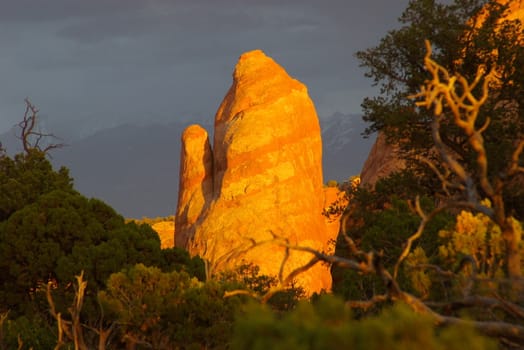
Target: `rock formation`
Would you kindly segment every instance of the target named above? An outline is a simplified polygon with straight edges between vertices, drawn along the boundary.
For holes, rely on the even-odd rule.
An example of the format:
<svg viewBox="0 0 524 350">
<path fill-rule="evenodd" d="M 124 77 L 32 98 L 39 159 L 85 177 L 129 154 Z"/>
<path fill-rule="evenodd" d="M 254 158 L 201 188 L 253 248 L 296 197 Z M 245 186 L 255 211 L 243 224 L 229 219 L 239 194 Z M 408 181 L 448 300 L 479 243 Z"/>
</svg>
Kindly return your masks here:
<svg viewBox="0 0 524 350">
<path fill-rule="evenodd" d="M 506 20 L 513 20 L 517 19 L 522 21 L 524 18 L 524 1 L 520 0 L 497 0 L 498 3 L 505 6 L 508 6 L 507 11 L 502 19 Z M 488 14 L 484 7 L 481 13 L 478 23 L 479 27 Z"/>
<path fill-rule="evenodd" d="M 385 177 L 396 171 L 403 169 L 405 164 L 399 154 L 398 146 L 387 143 L 384 133 L 379 133 L 376 142 L 372 148 L 360 174 L 362 186 L 366 186 L 373 187 L 377 180 Z M 499 4 L 509 5 L 506 13 L 503 19 L 508 20 L 517 20 L 524 21 L 524 1 L 518 1 L 498 0 Z M 487 16 L 487 12 L 483 10 L 476 23 L 479 27 Z M 496 50 L 491 54 L 497 55 Z M 506 102 L 505 109 L 508 109 Z"/>
<path fill-rule="evenodd" d="M 343 212 L 349 203 L 349 199 L 347 196 L 346 191 L 342 191 L 337 187 L 325 187 L 324 190 L 324 215 L 326 218 L 327 230 L 329 237 L 337 237 L 340 227 L 340 218 Z"/>
<path fill-rule="evenodd" d="M 152 226 L 153 230 L 155 230 L 159 236 L 161 245 L 161 249 L 174 248 L 174 238 L 173 234 L 174 230 L 174 221 L 162 221 L 153 224 Z"/>
<path fill-rule="evenodd" d="M 360 176 L 360 186 L 373 187 L 378 180 L 404 168 L 405 163 L 401 158 L 399 154 L 399 149 L 397 145 L 393 145 L 387 142 L 386 135 L 380 132 L 363 166 Z"/>
<path fill-rule="evenodd" d="M 180 164 L 178 202 L 175 220 L 176 233 L 175 238 L 175 245 L 179 247 L 187 247 L 188 239 L 194 234 L 194 225 L 199 217 L 204 207 L 206 202 L 210 200 L 213 195 L 213 163 L 212 154 L 207 131 L 198 125 L 191 125 L 182 133 L 182 142 Z"/>
<path fill-rule="evenodd" d="M 275 236 L 287 240 L 289 244 L 305 246 L 324 251 L 330 250 L 329 242 L 336 239 L 338 227 L 328 227 L 322 212 L 325 206 L 322 173 L 322 154 L 319 121 L 313 104 L 304 85 L 287 74 L 285 70 L 259 50 L 244 53 L 238 61 L 233 76 L 233 83 L 219 108 L 215 117 L 213 151 L 209 147 L 206 133 L 198 126 L 190 126 L 182 136 L 183 147 L 181 164 L 179 197 L 176 222 L 176 245 L 186 247 L 192 255 L 199 255 L 209 262 L 209 272 L 213 273 L 245 263 L 253 263 L 259 266 L 261 274 L 278 275 L 286 250 L 273 242 L 250 248 L 252 242 L 271 241 Z M 331 289 L 331 277 L 327 266 L 318 265 L 297 277 L 297 283 L 309 293 Z M 292 251 L 284 266 L 284 275 L 308 262 L 312 256 L 306 253 Z"/>
</svg>

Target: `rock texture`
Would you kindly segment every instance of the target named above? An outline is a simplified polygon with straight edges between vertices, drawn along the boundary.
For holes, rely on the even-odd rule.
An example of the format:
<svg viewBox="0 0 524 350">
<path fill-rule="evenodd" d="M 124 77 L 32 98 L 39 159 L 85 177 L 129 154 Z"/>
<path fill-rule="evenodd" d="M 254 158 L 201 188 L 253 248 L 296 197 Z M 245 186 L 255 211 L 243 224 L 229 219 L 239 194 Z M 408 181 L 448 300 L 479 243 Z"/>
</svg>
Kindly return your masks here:
<svg viewBox="0 0 524 350">
<path fill-rule="evenodd" d="M 524 20 L 524 1 L 522 0 L 515 1 L 503 0 L 499 0 L 499 3 L 504 4 L 508 4 L 509 2 L 508 10 L 508 14 L 507 19 L 512 20 L 513 20 L 517 19 L 521 21 Z"/>
<path fill-rule="evenodd" d="M 285 70 L 260 50 L 244 53 L 238 61 L 233 76 L 233 83 L 218 110 L 215 118 L 213 152 L 207 145 L 205 133 L 196 126 L 190 127 L 183 135 L 183 151 L 180 174 L 180 191 L 176 223 L 176 245 L 186 247 L 192 255 L 200 255 L 209 262 L 209 272 L 213 273 L 244 263 L 253 263 L 259 266 L 262 274 L 277 275 L 285 256 L 285 249 L 273 243 L 250 248 L 251 243 L 271 240 L 275 236 L 287 239 L 289 243 L 326 251 L 337 233 L 333 227 L 328 228 L 322 212 L 325 205 L 322 174 L 322 154 L 319 121 L 313 104 L 304 85 L 287 74 Z M 331 289 L 331 278 L 328 267 L 318 265 L 298 276 L 296 281 L 309 293 Z M 292 251 L 284 267 L 284 275 L 308 262 L 312 256 L 306 253 Z"/>
<path fill-rule="evenodd" d="M 213 195 L 213 159 L 207 131 L 198 125 L 192 125 L 185 129 L 182 135 L 182 142 L 180 162 L 179 187 L 177 209 L 175 219 L 176 234 L 175 235 L 175 245 L 179 247 L 187 247 L 188 239 L 194 235 L 194 225 L 204 209 L 206 202 L 210 201 Z"/>
<path fill-rule="evenodd" d="M 522 21 L 524 18 L 524 0 L 497 0 L 498 3 L 502 5 L 508 5 L 507 11 L 504 17 L 505 20 L 513 20 L 518 19 Z M 485 17 L 487 17 L 487 11 L 483 10 L 481 14 L 480 20 L 478 24 L 480 26 Z"/>
<path fill-rule="evenodd" d="M 386 177 L 392 173 L 400 170 L 405 167 L 405 162 L 400 158 L 398 146 L 387 143 L 386 135 L 380 132 L 363 166 L 360 176 L 360 186 L 373 187 L 379 179 Z"/>
<path fill-rule="evenodd" d="M 405 163 L 398 154 L 398 146 L 387 144 L 385 134 L 379 133 L 376 141 L 370 152 L 369 156 L 365 162 L 360 175 L 361 179 L 361 185 L 366 186 L 373 187 L 378 179 L 385 177 L 394 172 L 402 169 L 405 167 Z M 497 0 L 501 4 L 509 4 L 507 14 L 504 18 L 508 20 L 513 20 L 518 19 L 524 22 L 524 1 L 519 1 Z M 479 27 L 487 13 L 481 14 L 480 18 L 478 22 Z M 496 55 L 497 51 L 492 53 Z"/>
<path fill-rule="evenodd" d="M 338 187 L 325 187 L 324 190 L 324 215 L 326 218 L 328 236 L 336 238 L 339 232 L 340 226 L 341 225 L 340 218 L 344 210 L 349 203 L 349 199 L 347 196 L 345 191 L 341 191 Z"/>
<path fill-rule="evenodd" d="M 159 236 L 161 244 L 161 249 L 174 248 L 174 238 L 173 234 L 174 230 L 174 221 L 162 221 L 153 224 L 152 226 L 153 230 L 155 230 Z"/>
</svg>

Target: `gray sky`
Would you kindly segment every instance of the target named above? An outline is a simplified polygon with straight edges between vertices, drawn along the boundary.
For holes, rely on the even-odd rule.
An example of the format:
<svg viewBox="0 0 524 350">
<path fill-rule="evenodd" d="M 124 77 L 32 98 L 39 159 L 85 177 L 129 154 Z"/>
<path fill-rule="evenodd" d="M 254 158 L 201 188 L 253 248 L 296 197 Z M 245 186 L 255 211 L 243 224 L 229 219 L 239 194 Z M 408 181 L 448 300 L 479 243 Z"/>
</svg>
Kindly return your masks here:
<svg viewBox="0 0 524 350">
<path fill-rule="evenodd" d="M 334 112 L 359 113 L 362 97 L 372 95 L 373 91 L 353 55 L 356 51 L 375 45 L 386 32 L 396 26 L 398 17 L 407 5 L 407 0 L 0 0 L 0 133 L 5 132 L 22 117 L 24 109 L 23 98 L 28 97 L 39 108 L 46 127 L 56 134 L 87 135 L 95 130 L 127 122 L 143 124 L 151 122 L 212 118 L 231 83 L 231 74 L 239 54 L 254 49 L 261 49 L 278 62 L 293 76 L 306 84 L 321 116 L 327 116 Z"/>
</svg>

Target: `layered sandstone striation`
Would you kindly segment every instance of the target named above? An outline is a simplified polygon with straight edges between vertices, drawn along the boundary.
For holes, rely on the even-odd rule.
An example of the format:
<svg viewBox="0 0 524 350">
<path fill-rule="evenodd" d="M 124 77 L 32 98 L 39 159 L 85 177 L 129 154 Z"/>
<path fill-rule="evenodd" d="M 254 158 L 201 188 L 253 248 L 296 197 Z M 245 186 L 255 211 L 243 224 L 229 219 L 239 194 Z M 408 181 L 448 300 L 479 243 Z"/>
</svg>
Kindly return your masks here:
<svg viewBox="0 0 524 350">
<path fill-rule="evenodd" d="M 194 226 L 201 214 L 207 202 L 211 201 L 213 194 L 213 158 L 208 136 L 207 131 L 198 125 L 192 125 L 185 129 L 182 135 L 182 142 L 180 162 L 179 186 L 177 210 L 175 218 L 175 225 L 176 229 L 175 240 L 175 245 L 179 247 L 187 247 L 189 238 L 193 236 L 194 232 Z"/>
<path fill-rule="evenodd" d="M 180 191 L 176 222 L 176 245 L 187 248 L 192 255 L 199 255 L 209 262 L 209 273 L 214 273 L 246 263 L 258 264 L 261 274 L 277 275 L 284 261 L 284 275 L 305 264 L 313 257 L 307 253 L 292 251 L 285 261 L 285 249 L 273 241 L 276 236 L 292 245 L 305 246 L 327 252 L 338 231 L 338 226 L 328 227 L 322 210 L 326 206 L 322 178 L 322 154 L 319 121 L 313 104 L 304 85 L 287 74 L 285 70 L 260 50 L 244 53 L 238 61 L 233 76 L 233 83 L 219 108 L 215 117 L 213 151 L 208 145 L 206 133 L 197 126 L 191 126 L 182 137 L 183 146 L 180 176 Z M 296 281 L 309 293 L 331 289 L 331 278 L 328 267 L 318 264 L 313 268 L 298 276 Z M 253 242 L 271 242 L 252 247 Z"/>
</svg>

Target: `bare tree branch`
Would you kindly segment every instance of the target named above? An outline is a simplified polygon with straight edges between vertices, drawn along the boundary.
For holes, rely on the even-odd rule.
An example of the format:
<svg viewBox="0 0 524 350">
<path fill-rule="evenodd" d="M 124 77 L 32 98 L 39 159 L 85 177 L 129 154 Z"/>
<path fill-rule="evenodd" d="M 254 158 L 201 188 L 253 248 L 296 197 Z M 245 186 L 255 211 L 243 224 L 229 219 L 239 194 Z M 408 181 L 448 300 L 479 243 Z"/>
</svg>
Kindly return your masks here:
<svg viewBox="0 0 524 350">
<path fill-rule="evenodd" d="M 471 321 L 449 316 L 445 316 L 436 312 L 418 298 L 406 292 L 402 291 L 396 281 L 382 265 L 380 254 L 369 253 L 373 258 L 371 267 L 353 260 L 338 257 L 328 256 L 324 254 L 307 247 L 294 246 L 290 246 L 290 250 L 296 250 L 311 253 L 321 261 L 327 262 L 342 267 L 349 267 L 364 274 L 374 274 L 382 278 L 384 284 L 388 293 L 384 296 L 377 296 L 366 302 L 358 302 L 354 305 L 368 306 L 374 303 L 388 300 L 397 301 L 401 301 L 405 303 L 413 310 L 418 313 L 430 315 L 438 325 L 457 325 L 459 324 L 472 326 L 479 331 L 487 335 L 495 337 L 511 339 L 515 341 L 524 342 L 524 327 L 519 325 L 500 321 L 493 322 L 481 321 Z M 514 313 L 518 313 L 522 310 L 514 304 L 510 304 L 514 309 Z M 470 297 L 470 302 L 476 297 Z"/>
<path fill-rule="evenodd" d="M 252 291 L 244 290 L 237 290 L 226 292 L 224 297 L 230 297 L 236 295 L 248 295 L 264 303 L 268 301 L 274 294 L 284 290 L 293 279 L 301 273 L 309 269 L 318 263 L 322 262 L 352 270 L 364 275 L 375 275 L 381 278 L 386 290 L 386 294 L 373 296 L 370 300 L 354 301 L 347 302 L 348 306 L 366 309 L 378 303 L 389 301 L 406 303 L 414 312 L 431 316 L 437 325 L 470 325 L 486 335 L 507 339 L 518 342 L 524 342 L 524 326 L 498 321 L 494 322 L 467 320 L 443 315 L 433 310 L 430 306 L 443 307 L 443 304 L 426 303 L 415 296 L 402 290 L 395 279 L 383 265 L 382 260 L 382 255 L 375 252 L 364 252 L 357 249 L 350 237 L 346 234 L 348 240 L 356 256 L 365 258 L 357 260 L 330 255 L 305 246 L 293 245 L 286 240 L 275 235 L 273 239 L 259 242 L 252 240 L 251 249 L 260 245 L 275 244 L 283 247 L 287 250 L 307 253 L 313 256 L 306 264 L 293 270 L 285 277 L 279 277 L 279 284 L 263 295 L 258 295 Z M 475 296 L 466 295 L 463 301 L 464 305 L 468 302 L 473 306 L 475 300 L 479 301 L 476 306 L 495 305 L 495 301 Z M 506 304 L 499 300 L 498 305 L 509 313 L 520 317 L 521 309 L 518 305 L 511 303 Z M 283 266 L 288 260 L 284 258 L 280 270 L 284 270 Z M 461 264 L 460 269 L 467 263 L 466 259 Z M 475 274 L 470 278 L 475 280 Z M 445 273 L 450 276 L 453 273 Z M 429 215 L 423 216 L 428 219 Z"/>
<path fill-rule="evenodd" d="M 493 298 L 475 295 L 469 296 L 462 299 L 449 302 L 434 302 L 426 301 L 425 304 L 431 307 L 442 309 L 448 312 L 455 311 L 464 308 L 478 308 L 499 309 L 504 311 L 510 315 L 524 320 L 524 309 L 518 305 L 505 300 L 497 295 Z"/>
<path fill-rule="evenodd" d="M 39 110 L 26 98 L 24 101 L 26 105 L 25 112 L 22 121 L 17 125 L 20 129 L 20 135 L 16 137 L 21 140 L 25 153 L 29 153 L 33 148 L 44 153 L 48 154 L 51 150 L 64 147 L 65 143 L 52 143 L 42 144 L 49 139 L 60 139 L 53 134 L 41 132 L 38 128 L 38 114 Z"/>
<path fill-rule="evenodd" d="M 396 280 L 399 268 L 404 259 L 408 256 L 411 251 L 412 246 L 414 242 L 420 238 L 423 233 L 425 229 L 427 224 L 438 214 L 448 208 L 444 206 L 434 209 L 430 214 L 426 215 L 420 206 L 420 199 L 417 195 L 415 203 L 417 214 L 421 217 L 421 221 L 417 230 L 414 234 L 409 237 L 404 246 L 404 248 L 395 265 L 393 275 Z"/>
<path fill-rule="evenodd" d="M 521 278 L 521 268 L 519 247 L 521 239 L 520 234 L 515 228 L 511 218 L 506 214 L 503 193 L 504 188 L 507 184 L 501 176 L 495 175 L 491 180 L 488 175 L 488 159 L 482 134 L 489 125 L 489 117 L 481 127 L 477 129 L 476 124 L 481 106 L 486 102 L 489 94 L 489 83 L 496 79 L 493 69 L 486 76 L 484 67 L 479 67 L 474 80 L 471 84 L 463 77 L 459 75 L 451 76 L 446 69 L 431 59 L 431 44 L 426 40 L 427 52 L 424 61 L 426 67 L 433 79 L 427 81 L 421 88 L 419 93 L 409 97 L 420 100 L 415 105 L 434 110 L 434 117 L 432 125 L 432 134 L 435 146 L 444 163 L 457 178 L 461 185 L 465 188 L 464 192 L 468 201 L 473 208 L 485 214 L 501 228 L 506 248 L 506 267 L 508 276 L 515 278 Z M 477 175 L 479 189 L 491 200 L 492 208 L 485 206 L 480 203 L 479 193 L 473 177 L 445 146 L 440 136 L 440 123 L 445 117 L 443 113 L 444 106 L 450 109 L 453 121 L 464 133 L 468 138 L 468 144 L 476 154 Z M 506 170 L 506 175 L 513 175 L 524 170 L 519 165 L 520 156 L 524 148 L 524 141 L 519 140 Z M 478 85 L 480 90 L 480 97 L 475 97 L 473 92 Z"/>
<path fill-rule="evenodd" d="M 517 173 L 524 173 L 524 167 L 520 166 L 519 165 L 519 160 L 521 155 L 524 148 L 524 140 L 520 140 L 512 155 L 511 161 L 510 165 L 508 169 L 508 176 L 511 176 L 516 174 Z"/>
<path fill-rule="evenodd" d="M 451 76 L 448 71 L 431 59 L 431 45 L 426 41 L 427 53 L 425 59 L 425 65 L 432 77 L 413 98 L 422 98 L 416 105 L 434 109 L 435 117 L 432 124 L 432 133 L 436 149 L 443 161 L 445 173 L 441 172 L 431 161 L 425 161 L 441 180 L 445 189 L 449 188 L 464 193 L 466 200 L 454 200 L 437 207 L 429 213 L 425 213 L 420 204 L 420 198 L 416 198 L 414 210 L 421 218 L 418 229 L 408 239 L 394 267 L 393 275 L 385 268 L 381 254 L 374 252 L 364 252 L 358 249 L 354 242 L 345 231 L 345 217 L 341 223 L 341 234 L 347 244 L 351 257 L 345 258 L 326 254 L 309 247 L 290 244 L 288 240 L 273 235 L 273 240 L 256 243 L 253 239 L 250 247 L 270 243 L 279 245 L 286 249 L 279 271 L 279 285 L 277 290 L 301 273 L 318 263 L 322 262 L 381 278 L 386 291 L 384 295 L 375 295 L 369 300 L 347 302 L 349 306 L 366 309 L 380 302 L 390 301 L 406 303 L 415 312 L 431 316 L 437 325 L 470 325 L 484 334 L 520 344 L 524 343 L 524 329 L 522 325 L 499 321 L 489 321 L 467 320 L 438 313 L 431 307 L 441 307 L 454 309 L 468 307 L 481 307 L 498 308 L 515 317 L 520 318 L 524 315 L 524 309 L 513 303 L 496 298 L 490 298 L 472 295 L 474 283 L 477 279 L 477 267 L 474 259 L 470 256 L 462 259 L 458 270 L 462 270 L 466 265 L 471 265 L 472 269 L 464 284 L 462 300 L 446 304 L 425 303 L 419 298 L 402 290 L 397 281 L 399 267 L 409 254 L 415 242 L 420 238 L 429 222 L 438 214 L 446 209 L 463 207 L 482 212 L 501 228 L 506 245 L 506 253 L 508 257 L 508 275 L 515 283 L 520 276 L 519 237 L 512 225 L 512 221 L 506 216 L 502 194 L 503 185 L 496 179 L 492 182 L 488 175 L 488 161 L 482 134 L 489 127 L 489 119 L 479 128 L 475 127 L 480 108 L 488 98 L 488 88 L 493 72 L 484 77 L 484 69 L 480 67 L 471 85 L 462 75 Z M 441 138 L 440 125 L 444 117 L 443 112 L 444 106 L 451 111 L 453 123 L 460 128 L 468 138 L 468 144 L 476 154 L 476 161 L 478 184 L 476 184 L 472 175 L 445 145 Z M 313 255 L 307 264 L 293 270 L 287 277 L 283 276 L 284 266 L 287 262 L 291 250 Z M 514 151 L 508 173 L 522 172 L 519 161 L 524 145 L 522 140 Z M 424 265 L 442 275 L 451 278 L 456 276 L 456 272 L 445 271 L 434 265 Z M 492 201 L 493 208 L 483 205 L 478 197 L 480 191 Z M 275 291 L 271 290 L 260 300 L 265 300 Z M 477 87 L 480 91 L 480 96 L 476 97 L 474 92 Z"/>
<path fill-rule="evenodd" d="M 490 321 L 468 320 L 441 314 L 432 308 L 496 307 L 503 310 L 509 315 L 521 319 L 524 314 L 524 308 L 498 297 L 494 298 L 472 295 L 474 284 L 478 279 L 476 261 L 470 256 L 463 257 L 456 272 L 446 271 L 437 266 L 428 264 L 419 267 L 431 268 L 442 276 L 449 278 L 457 277 L 457 272 L 471 264 L 471 272 L 467 275 L 462 291 L 464 299 L 446 304 L 426 303 L 419 298 L 402 290 L 397 281 L 398 272 L 401 264 L 410 253 L 415 242 L 420 238 L 429 222 L 438 214 L 450 208 L 465 208 L 483 213 L 501 228 L 506 247 L 508 275 L 513 286 L 517 286 L 520 279 L 520 255 L 519 247 L 520 239 L 511 218 L 506 216 L 502 194 L 504 185 L 497 178 L 493 180 L 488 177 L 488 161 L 482 134 L 489 127 L 489 118 L 480 128 L 476 126 L 480 108 L 488 98 L 488 87 L 494 73 L 484 76 L 484 68 L 480 68 L 471 84 L 461 75 L 451 76 L 446 70 L 431 59 L 431 45 L 426 41 L 427 51 L 424 64 L 432 77 L 413 98 L 423 99 L 416 105 L 434 109 L 435 117 L 432 124 L 432 133 L 436 149 L 443 161 L 444 173 L 430 160 L 425 161 L 441 180 L 445 189 L 451 189 L 462 194 L 465 199 L 449 201 L 427 213 L 422 209 L 418 196 L 415 202 L 414 210 L 421 218 L 418 228 L 407 240 L 395 265 L 393 275 L 384 267 L 382 254 L 373 251 L 367 252 L 361 251 L 345 231 L 347 216 L 341 220 L 341 234 L 347 244 L 350 254 L 349 258 L 330 255 L 312 248 L 290 244 L 288 240 L 280 238 L 273 234 L 273 239 L 260 242 L 251 240 L 250 248 L 254 248 L 260 244 L 277 244 L 285 249 L 285 254 L 279 270 L 279 285 L 260 299 L 265 300 L 270 295 L 300 274 L 318 263 L 322 262 L 348 269 L 364 275 L 374 275 L 380 278 L 386 290 L 385 294 L 373 296 L 370 300 L 350 301 L 347 305 L 365 309 L 384 301 L 402 302 L 418 313 L 431 316 L 436 325 L 469 325 L 487 335 L 519 344 L 524 344 L 524 326 L 502 321 Z M 443 113 L 444 107 L 450 110 L 453 123 L 461 129 L 467 137 L 467 143 L 476 155 L 476 172 L 474 177 L 442 140 L 440 126 L 445 117 Z M 308 263 L 295 269 L 284 278 L 284 267 L 292 250 L 313 255 Z M 519 165 L 519 160 L 524 148 L 524 141 L 520 141 L 513 153 L 507 174 L 511 174 L 524 171 Z M 492 201 L 492 207 L 484 205 L 480 202 L 479 193 L 487 196 Z M 480 89 L 480 97 L 475 95 Z"/>
<path fill-rule="evenodd" d="M 84 339 L 84 329 L 89 329 L 98 335 L 98 350 L 104 350 L 110 336 L 114 329 L 115 323 L 112 323 L 106 330 L 102 327 L 102 319 L 98 328 L 91 327 L 81 322 L 81 313 L 84 301 L 85 293 L 87 286 L 87 282 L 83 278 L 83 270 L 80 275 L 76 276 L 75 295 L 73 303 L 68 309 L 71 319 L 66 321 L 60 312 L 57 312 L 55 304 L 51 292 L 53 282 L 49 280 L 46 290 L 46 295 L 50 310 L 51 315 L 57 322 L 58 332 L 57 343 L 54 350 L 59 350 L 66 344 L 66 340 L 73 342 L 75 349 L 84 350 L 88 349 Z"/>
<path fill-rule="evenodd" d="M 351 300 L 346 302 L 346 305 L 351 308 L 359 309 L 363 309 L 365 311 L 378 304 L 386 302 L 390 300 L 389 296 L 384 294 L 379 294 L 381 295 L 374 295 L 368 300 Z"/>
</svg>

